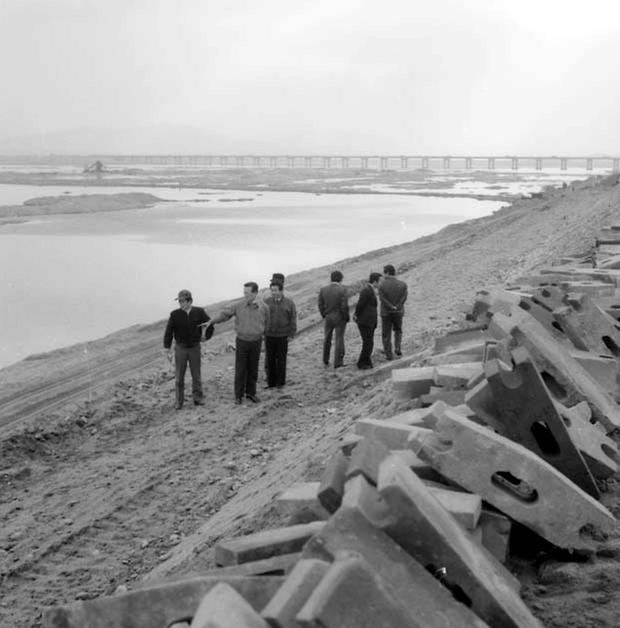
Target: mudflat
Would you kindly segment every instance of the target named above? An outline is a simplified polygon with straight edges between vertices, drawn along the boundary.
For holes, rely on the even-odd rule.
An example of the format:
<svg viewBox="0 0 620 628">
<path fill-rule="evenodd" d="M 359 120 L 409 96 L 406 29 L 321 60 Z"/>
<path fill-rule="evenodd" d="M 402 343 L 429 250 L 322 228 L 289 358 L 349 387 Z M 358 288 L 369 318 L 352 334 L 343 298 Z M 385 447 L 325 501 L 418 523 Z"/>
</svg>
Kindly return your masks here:
<svg viewBox="0 0 620 628">
<path fill-rule="evenodd" d="M 160 353 L 165 321 L 136 326 L 95 341 L 35 356 L 0 371 L 0 575 L 1 581 L 0 624 L 22 627 L 37 625 L 43 607 L 112 593 L 119 587 L 133 588 L 171 575 L 195 573 L 213 565 L 212 546 L 218 539 L 284 524 L 272 505 L 273 496 L 294 482 L 317 479 L 337 440 L 358 417 L 386 418 L 410 406 L 393 398 L 376 334 L 374 371 L 359 371 L 354 367 L 361 344 L 356 326 L 347 325 L 345 367 L 336 371 L 324 368 L 321 358 L 322 328 L 316 305 L 317 293 L 335 267 L 343 271 L 346 283 L 356 292 L 370 273 L 391 262 L 410 288 L 404 323 L 404 354 L 415 364 L 427 353 L 434 337 L 459 326 L 478 289 L 498 286 L 560 256 L 586 250 L 601 227 L 620 216 L 620 188 L 617 175 L 575 183 L 565 189 L 549 189 L 534 199 L 521 199 L 487 217 L 464 222 L 410 243 L 390 247 L 286 277 L 286 292 L 298 305 L 300 334 L 290 343 L 288 384 L 281 391 L 259 390 L 262 403 L 234 406 L 232 389 L 234 354 L 228 350 L 234 335 L 230 326 L 218 326 L 215 336 L 204 346 L 203 379 L 206 405 L 174 412 L 174 375 Z M 615 626 L 620 615 L 620 558 L 613 552 L 589 566 L 572 563 L 557 572 L 538 573 L 533 563 L 525 561 L 508 565 L 523 583 L 523 598 L 546 626 Z M 620 512 L 620 490 L 613 476 L 601 501 L 616 515 Z M 206 305 L 210 315 L 222 304 Z M 620 544 L 619 532 L 609 542 Z"/>
</svg>

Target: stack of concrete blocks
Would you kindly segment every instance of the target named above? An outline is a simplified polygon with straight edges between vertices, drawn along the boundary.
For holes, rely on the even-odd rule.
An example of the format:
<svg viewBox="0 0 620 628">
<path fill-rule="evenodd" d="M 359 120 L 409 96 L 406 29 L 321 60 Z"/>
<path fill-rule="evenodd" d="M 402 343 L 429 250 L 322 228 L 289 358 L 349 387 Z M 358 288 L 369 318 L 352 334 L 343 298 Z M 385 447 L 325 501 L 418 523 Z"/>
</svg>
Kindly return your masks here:
<svg viewBox="0 0 620 628">
<path fill-rule="evenodd" d="M 620 409 L 616 403 L 620 328 L 606 312 L 617 295 L 618 265 L 593 269 L 570 258 L 503 289 L 479 292 L 469 318 L 469 327 L 440 337 L 425 365 L 392 371 L 393 393 L 412 408 L 385 420 L 360 419 L 340 442 L 318 482 L 298 483 L 281 492 L 276 503 L 290 525 L 221 541 L 213 548 L 216 568 L 197 577 L 175 580 L 117 595 L 49 609 L 44 615 L 43 628 L 161 628 L 270 628 L 451 627 L 536 627 L 541 625 L 519 597 L 519 581 L 506 569 L 512 523 L 519 522 L 555 546 L 570 550 L 592 550 L 599 535 L 615 523 L 612 514 L 598 502 L 603 481 L 617 471 L 617 447 L 607 433 L 620 427 Z"/>
</svg>

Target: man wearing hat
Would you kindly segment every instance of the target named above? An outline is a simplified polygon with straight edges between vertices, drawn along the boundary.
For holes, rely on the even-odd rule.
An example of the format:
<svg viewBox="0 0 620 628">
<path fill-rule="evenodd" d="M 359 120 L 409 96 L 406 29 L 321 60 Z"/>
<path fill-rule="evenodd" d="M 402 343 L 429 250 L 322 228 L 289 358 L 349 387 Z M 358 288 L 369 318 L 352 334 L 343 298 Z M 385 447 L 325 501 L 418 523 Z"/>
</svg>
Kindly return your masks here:
<svg viewBox="0 0 620 628">
<path fill-rule="evenodd" d="M 175 377 L 176 399 L 175 409 L 179 410 L 183 407 L 184 397 L 184 383 L 187 366 L 189 364 L 192 381 L 192 397 L 195 405 L 204 405 L 201 377 L 201 357 L 200 342 L 202 338 L 203 328 L 211 319 L 203 308 L 193 306 L 192 293 L 188 290 L 181 290 L 176 298 L 180 307 L 170 313 L 164 336 L 164 349 L 168 359 L 172 360 L 172 352 L 171 348 L 173 337 L 175 341 L 174 357 L 175 361 Z"/>
</svg>

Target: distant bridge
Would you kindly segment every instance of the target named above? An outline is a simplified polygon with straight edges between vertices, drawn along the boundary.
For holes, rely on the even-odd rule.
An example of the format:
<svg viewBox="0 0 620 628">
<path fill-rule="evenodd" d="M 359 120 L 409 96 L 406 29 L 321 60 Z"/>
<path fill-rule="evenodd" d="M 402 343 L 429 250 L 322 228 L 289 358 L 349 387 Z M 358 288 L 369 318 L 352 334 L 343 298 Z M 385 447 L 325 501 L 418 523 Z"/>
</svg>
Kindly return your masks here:
<svg viewBox="0 0 620 628">
<path fill-rule="evenodd" d="M 562 170 L 567 170 L 571 166 L 592 171 L 594 167 L 609 168 L 613 171 L 620 171 L 620 157 L 602 156 L 519 156 L 513 155 L 499 156 L 477 155 L 271 155 L 249 154 L 229 155 L 118 155 L 100 156 L 101 160 L 108 163 L 148 164 L 159 165 L 184 165 L 214 167 L 250 167 L 323 169 L 336 168 L 378 169 L 383 170 L 398 168 L 402 169 L 429 168 L 441 169 L 462 168 L 466 169 L 485 168 L 492 170 L 498 167 L 510 167 L 513 171 L 527 165 L 541 171 L 545 167 L 558 167 Z"/>
<path fill-rule="evenodd" d="M 98 160 L 106 165 L 115 164 L 255 168 L 286 168 L 327 169 L 331 168 L 373 170 L 404 169 L 483 169 L 508 168 L 514 170 L 524 167 L 540 170 L 551 167 L 557 167 L 561 170 L 566 170 L 570 167 L 591 171 L 595 168 L 610 169 L 615 172 L 620 170 L 620 157 L 606 155 L 580 156 L 534 155 L 435 155 L 429 154 L 407 155 L 385 155 L 380 154 L 356 155 L 321 154 L 317 155 L 299 154 L 126 154 L 57 155 L 38 156 L 0 157 L 0 163 L 30 163 L 77 164 L 92 163 Z"/>
</svg>

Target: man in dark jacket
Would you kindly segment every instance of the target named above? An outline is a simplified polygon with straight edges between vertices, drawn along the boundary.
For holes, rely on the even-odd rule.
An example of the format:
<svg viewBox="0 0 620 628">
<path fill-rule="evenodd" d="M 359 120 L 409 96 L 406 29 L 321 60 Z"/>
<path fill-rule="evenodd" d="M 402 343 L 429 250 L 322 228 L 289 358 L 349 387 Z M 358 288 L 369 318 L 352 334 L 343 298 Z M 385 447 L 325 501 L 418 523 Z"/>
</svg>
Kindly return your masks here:
<svg viewBox="0 0 620 628">
<path fill-rule="evenodd" d="M 283 284 L 273 279 L 270 284 L 271 295 L 263 300 L 269 311 L 269 321 L 265 333 L 266 368 L 267 374 L 267 388 L 282 388 L 286 382 L 286 372 L 288 341 L 293 338 L 296 332 L 296 308 L 294 302 L 283 294 Z"/>
<path fill-rule="evenodd" d="M 394 265 L 384 265 L 384 277 L 379 286 L 379 296 L 381 304 L 380 311 L 382 322 L 382 338 L 385 355 L 388 360 L 393 360 L 391 335 L 394 330 L 394 353 L 399 357 L 401 356 L 402 324 L 404 313 L 404 304 L 407 299 L 408 292 L 406 282 L 396 279 Z"/>
<path fill-rule="evenodd" d="M 381 277 L 380 273 L 372 272 L 369 277 L 368 283 L 360 292 L 353 319 L 357 323 L 362 341 L 362 348 L 357 363 L 358 369 L 369 369 L 373 368 L 372 360 L 371 358 L 374 345 L 374 333 L 377 326 L 377 291 Z"/>
<path fill-rule="evenodd" d="M 318 300 L 318 308 L 324 322 L 323 362 L 325 366 L 329 365 L 332 337 L 335 330 L 334 368 L 342 367 L 345 352 L 344 337 L 346 325 L 349 320 L 348 296 L 346 288 L 342 285 L 343 275 L 340 271 L 332 271 L 331 276 L 331 283 L 320 289 Z"/>
<path fill-rule="evenodd" d="M 187 366 L 189 364 L 192 381 L 192 394 L 195 405 L 204 405 L 201 377 L 201 356 L 200 343 L 203 332 L 203 327 L 210 319 L 203 308 L 193 306 L 192 293 L 188 290 L 181 290 L 176 299 L 179 303 L 179 308 L 171 312 L 165 331 L 163 344 L 168 359 L 172 360 L 172 352 L 171 348 L 173 337 L 175 341 L 174 357 L 175 361 L 175 377 L 176 399 L 175 409 L 181 410 L 184 400 L 184 383 Z"/>
</svg>

